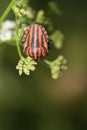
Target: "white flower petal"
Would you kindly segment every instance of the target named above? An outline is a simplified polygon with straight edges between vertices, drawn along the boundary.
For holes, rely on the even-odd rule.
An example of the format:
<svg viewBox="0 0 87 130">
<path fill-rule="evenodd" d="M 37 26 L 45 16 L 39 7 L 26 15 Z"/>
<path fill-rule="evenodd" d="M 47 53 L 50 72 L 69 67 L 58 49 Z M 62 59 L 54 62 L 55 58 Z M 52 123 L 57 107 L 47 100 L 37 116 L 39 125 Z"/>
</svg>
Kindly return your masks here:
<svg viewBox="0 0 87 130">
<path fill-rule="evenodd" d="M 15 28 L 15 22 L 13 21 L 7 20 L 3 22 L 2 29 L 8 30 L 9 29 Z"/>
</svg>

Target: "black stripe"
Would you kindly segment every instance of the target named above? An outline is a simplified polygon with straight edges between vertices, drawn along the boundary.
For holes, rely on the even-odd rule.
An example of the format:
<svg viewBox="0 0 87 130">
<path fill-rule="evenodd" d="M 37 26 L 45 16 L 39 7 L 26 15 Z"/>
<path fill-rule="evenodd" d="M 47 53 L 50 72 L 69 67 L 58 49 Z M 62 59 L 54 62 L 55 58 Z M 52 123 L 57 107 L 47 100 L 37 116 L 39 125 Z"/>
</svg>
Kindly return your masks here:
<svg viewBox="0 0 87 130">
<path fill-rule="evenodd" d="M 39 54 L 39 57 L 38 55 L 38 54 L 37 54 L 38 57 L 37 57 L 39 60 L 42 55 L 42 49 L 41 48 L 37 48 L 37 53 L 40 53 Z"/>
<path fill-rule="evenodd" d="M 29 34 L 27 37 L 28 41 L 27 42 L 27 46 L 23 49 L 23 53 L 26 54 L 26 51 L 29 45 Z"/>
<path fill-rule="evenodd" d="M 47 51 L 45 47 L 43 47 L 44 49 L 45 54 L 47 54 Z"/>
<path fill-rule="evenodd" d="M 36 48 L 36 59 L 35 60 L 39 59 L 38 58 L 38 48 Z"/>
<path fill-rule="evenodd" d="M 28 56 L 30 56 L 30 50 L 28 50 Z"/>
<path fill-rule="evenodd" d="M 34 48 L 32 48 L 32 56 L 34 59 Z"/>
<path fill-rule="evenodd" d="M 38 47 L 40 47 L 39 35 L 39 29 L 40 29 L 38 25 Z"/>
<path fill-rule="evenodd" d="M 36 48 L 40 47 L 39 46 L 39 40 L 38 42 L 39 36 L 38 38 L 39 34 L 38 31 L 39 33 L 39 26 L 37 26 L 36 37 Z"/>
<path fill-rule="evenodd" d="M 37 60 L 38 58 L 38 47 L 37 49 Z"/>
<path fill-rule="evenodd" d="M 46 35 L 48 37 L 48 34 L 45 28 L 43 27 L 42 26 L 42 31 L 45 39 L 47 43 L 48 38 L 46 38 Z"/>
<path fill-rule="evenodd" d="M 27 47 L 31 46 L 29 45 L 30 43 L 30 35 L 28 33 L 28 40 Z"/>
<path fill-rule="evenodd" d="M 44 40 L 41 34 L 42 40 L 42 46 L 44 49 L 45 55 L 47 52 L 47 51 L 45 47 L 44 46 Z"/>
<path fill-rule="evenodd" d="M 33 47 L 31 51 L 32 52 L 32 56 L 34 59 L 34 51 Z"/>
<path fill-rule="evenodd" d="M 33 49 L 34 45 L 34 26 L 31 28 L 33 28 L 32 31 L 32 41 L 31 46 Z"/>
<path fill-rule="evenodd" d="M 41 34 L 42 45 L 44 48 L 44 43 L 43 36 Z"/>
</svg>

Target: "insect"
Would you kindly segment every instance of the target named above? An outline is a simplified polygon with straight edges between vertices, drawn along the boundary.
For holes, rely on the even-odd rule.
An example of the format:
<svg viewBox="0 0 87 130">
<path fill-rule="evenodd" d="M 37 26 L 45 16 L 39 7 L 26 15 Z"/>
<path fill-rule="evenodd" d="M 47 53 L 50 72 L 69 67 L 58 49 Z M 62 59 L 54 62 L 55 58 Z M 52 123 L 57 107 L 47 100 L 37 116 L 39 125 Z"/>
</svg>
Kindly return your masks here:
<svg viewBox="0 0 87 130">
<path fill-rule="evenodd" d="M 23 51 L 26 55 L 31 57 L 35 60 L 40 60 L 40 58 L 44 56 L 48 53 L 48 49 L 50 41 L 49 41 L 47 32 L 45 28 L 41 25 L 37 24 L 33 24 L 32 26 L 31 24 L 25 32 L 23 36 L 24 41 L 23 42 L 23 47 L 24 47 Z"/>
</svg>

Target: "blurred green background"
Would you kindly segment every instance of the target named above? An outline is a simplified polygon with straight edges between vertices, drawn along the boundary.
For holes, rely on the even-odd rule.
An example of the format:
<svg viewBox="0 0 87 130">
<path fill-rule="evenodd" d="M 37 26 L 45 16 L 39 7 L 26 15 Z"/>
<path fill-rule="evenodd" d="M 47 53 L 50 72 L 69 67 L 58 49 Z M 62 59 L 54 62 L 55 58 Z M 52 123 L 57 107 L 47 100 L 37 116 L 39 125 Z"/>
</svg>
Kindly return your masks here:
<svg viewBox="0 0 87 130">
<path fill-rule="evenodd" d="M 59 54 L 63 54 L 68 62 L 68 70 L 57 80 L 52 80 L 49 70 L 40 64 L 38 64 L 36 71 L 31 73 L 29 77 L 25 75 L 19 77 L 18 73 L 15 67 L 19 59 L 16 47 L 5 44 L 0 45 L 0 130 L 82 130 L 87 129 L 87 71 L 87 15 L 87 3 L 83 0 L 53 0 L 57 2 L 60 9 L 62 13 L 59 17 L 54 16 L 52 19 L 55 28 L 59 29 L 63 33 L 65 38 L 63 44 L 62 50 L 55 50 L 51 48 L 49 55 L 55 57 Z M 46 5 L 49 0 L 32 0 L 31 5 L 33 8 L 40 9 L 45 9 Z M 0 0 L 0 16 L 4 10 L 7 6 L 10 0 Z M 9 18 L 14 17 L 9 15 Z"/>
</svg>

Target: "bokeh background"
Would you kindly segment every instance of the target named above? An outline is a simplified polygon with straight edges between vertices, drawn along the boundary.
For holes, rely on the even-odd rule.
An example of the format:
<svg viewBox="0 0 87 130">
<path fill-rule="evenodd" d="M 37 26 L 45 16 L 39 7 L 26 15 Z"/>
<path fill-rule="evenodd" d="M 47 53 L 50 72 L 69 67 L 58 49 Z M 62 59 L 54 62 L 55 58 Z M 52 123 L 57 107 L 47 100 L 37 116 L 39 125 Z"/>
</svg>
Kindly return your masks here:
<svg viewBox="0 0 87 130">
<path fill-rule="evenodd" d="M 0 45 L 0 130 L 83 130 L 87 129 L 87 2 L 84 0 L 53 0 L 56 1 L 62 13 L 59 17 L 53 17 L 52 20 L 55 28 L 59 29 L 64 35 L 64 39 L 63 46 L 61 50 L 55 50 L 51 48 L 49 56 L 55 56 L 59 54 L 63 54 L 68 62 L 68 69 L 59 79 L 55 80 L 51 79 L 51 76 L 49 70 L 40 64 L 38 64 L 36 71 L 31 73 L 31 76 L 24 75 L 20 77 L 15 67 L 19 59 L 16 47 L 5 44 Z M 38 9 L 45 9 L 45 6 L 49 0 L 32 0 L 32 7 Z M 0 16 L 4 10 L 10 1 L 11 0 L 0 0 Z M 14 16 L 10 15 L 7 17 L 11 18 Z"/>
</svg>

